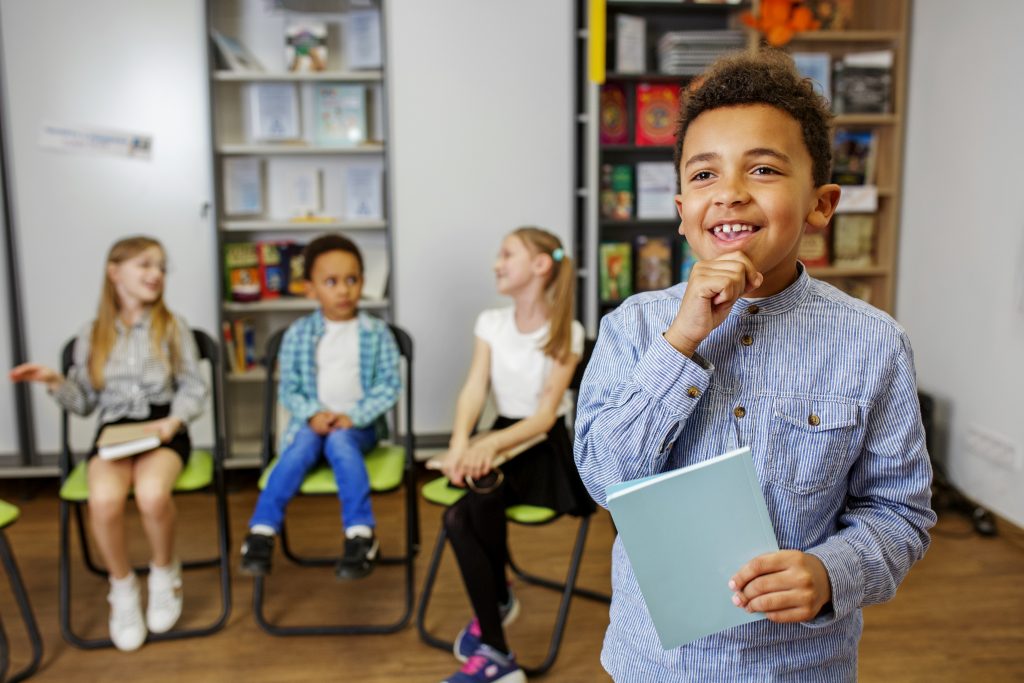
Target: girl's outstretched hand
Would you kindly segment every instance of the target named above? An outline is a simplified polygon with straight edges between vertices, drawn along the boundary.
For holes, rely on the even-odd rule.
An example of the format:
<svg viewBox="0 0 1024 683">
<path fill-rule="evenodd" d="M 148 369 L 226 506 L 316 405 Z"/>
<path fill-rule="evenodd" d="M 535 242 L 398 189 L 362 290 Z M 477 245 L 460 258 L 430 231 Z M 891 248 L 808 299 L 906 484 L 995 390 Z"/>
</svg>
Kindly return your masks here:
<svg viewBox="0 0 1024 683">
<path fill-rule="evenodd" d="M 17 366 L 9 372 L 9 379 L 14 382 L 31 381 L 43 383 L 47 384 L 49 388 L 54 389 L 63 381 L 63 377 L 53 369 L 38 363 L 25 363 Z"/>
</svg>

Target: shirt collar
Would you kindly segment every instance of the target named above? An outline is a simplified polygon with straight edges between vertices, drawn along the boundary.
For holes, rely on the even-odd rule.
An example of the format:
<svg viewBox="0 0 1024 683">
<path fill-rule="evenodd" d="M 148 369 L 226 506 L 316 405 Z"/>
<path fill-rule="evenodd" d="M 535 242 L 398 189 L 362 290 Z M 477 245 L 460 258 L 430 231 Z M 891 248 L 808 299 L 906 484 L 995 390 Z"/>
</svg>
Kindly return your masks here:
<svg viewBox="0 0 1024 683">
<path fill-rule="evenodd" d="M 321 308 L 318 307 L 313 314 L 313 334 L 318 337 L 322 335 L 326 329 L 326 319 Z M 359 322 L 359 330 L 370 330 L 368 316 L 361 311 L 357 311 L 356 317 Z"/>
<path fill-rule="evenodd" d="M 731 314 L 742 316 L 758 316 L 779 314 L 789 311 L 798 305 L 807 293 L 810 282 L 806 267 L 797 260 L 798 277 L 794 282 L 783 290 L 774 295 L 756 300 L 741 298 L 734 303 Z"/>
<path fill-rule="evenodd" d="M 148 306 L 144 308 L 138 320 L 131 326 L 131 329 L 145 329 L 149 327 L 151 319 L 151 308 Z M 115 318 L 115 328 L 118 333 L 123 333 L 128 331 L 128 327 L 124 324 L 119 314 Z"/>
</svg>

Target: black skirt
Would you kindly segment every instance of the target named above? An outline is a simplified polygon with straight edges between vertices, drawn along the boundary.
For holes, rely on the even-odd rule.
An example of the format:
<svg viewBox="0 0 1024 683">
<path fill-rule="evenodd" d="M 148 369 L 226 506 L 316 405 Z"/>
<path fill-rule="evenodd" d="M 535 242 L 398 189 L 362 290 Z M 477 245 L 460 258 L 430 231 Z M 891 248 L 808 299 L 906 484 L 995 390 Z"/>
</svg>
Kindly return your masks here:
<svg viewBox="0 0 1024 683">
<path fill-rule="evenodd" d="M 500 487 L 506 506 L 525 504 L 550 508 L 561 514 L 581 515 L 591 513 L 597 508 L 581 481 L 573 459 L 572 450 L 564 417 L 559 417 L 549 431 L 546 439 L 520 454 L 500 467 L 504 476 L 504 481 Z M 504 429 L 520 420 L 499 416 L 492 426 L 492 430 Z"/>
<path fill-rule="evenodd" d="M 98 426 L 88 458 L 96 457 L 98 451 L 97 442 L 102 431 L 106 426 L 111 425 L 136 423 L 167 418 L 170 413 L 170 404 L 159 405 L 151 403 L 149 416 L 142 418 L 134 418 L 126 417 L 107 423 L 102 423 Z M 161 445 L 162 448 L 168 448 L 174 451 L 182 461 L 183 465 L 187 463 L 192 449 L 187 427 L 183 427 L 172 438 L 170 442 Z"/>
</svg>

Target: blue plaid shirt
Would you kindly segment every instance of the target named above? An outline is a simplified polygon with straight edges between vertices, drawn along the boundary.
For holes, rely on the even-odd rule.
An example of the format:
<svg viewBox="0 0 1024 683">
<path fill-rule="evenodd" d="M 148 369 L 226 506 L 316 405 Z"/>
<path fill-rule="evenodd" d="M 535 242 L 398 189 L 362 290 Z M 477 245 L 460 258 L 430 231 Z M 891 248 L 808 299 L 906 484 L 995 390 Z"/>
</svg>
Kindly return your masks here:
<svg viewBox="0 0 1024 683">
<path fill-rule="evenodd" d="M 360 378 L 363 396 L 349 414 L 355 427 L 375 426 L 378 439 L 387 437 L 386 413 L 397 402 L 401 388 L 398 346 L 386 322 L 361 312 L 358 314 L 359 328 Z M 317 412 L 328 410 L 318 399 L 316 357 L 317 345 L 325 330 L 323 312 L 318 310 L 294 322 L 285 333 L 279 355 L 279 401 L 290 412 L 290 420 L 280 444 L 281 452 L 289 444 L 301 428 Z"/>
<path fill-rule="evenodd" d="M 766 300 L 737 300 L 728 318 L 702 342 L 692 360 L 679 353 L 662 337 L 678 310 L 686 284 L 632 297 L 602 320 L 599 339 L 581 385 L 574 455 L 584 483 L 597 502 L 606 506 L 605 486 L 697 463 L 741 446 L 750 447 L 780 547 L 814 553 L 826 567 L 832 587 L 832 603 L 810 623 L 778 624 L 763 620 L 734 628 L 670 651 L 662 650 L 620 539 L 613 546 L 613 598 L 601 662 L 617 681 L 671 682 L 680 681 L 855 681 L 863 606 L 890 600 L 913 563 L 923 557 L 936 516 L 930 508 L 931 469 L 925 446 L 910 345 L 905 333 L 889 316 L 807 275 L 803 268 L 796 283 Z"/>
</svg>

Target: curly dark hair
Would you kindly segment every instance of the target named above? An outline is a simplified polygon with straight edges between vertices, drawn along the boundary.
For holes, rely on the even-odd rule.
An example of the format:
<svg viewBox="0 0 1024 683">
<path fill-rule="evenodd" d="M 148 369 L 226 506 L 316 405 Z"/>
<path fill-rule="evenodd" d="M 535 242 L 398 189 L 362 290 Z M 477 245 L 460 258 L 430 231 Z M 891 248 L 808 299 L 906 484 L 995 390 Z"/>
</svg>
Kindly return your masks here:
<svg viewBox="0 0 1024 683">
<path fill-rule="evenodd" d="M 334 233 L 329 233 L 317 237 L 307 245 L 303 251 L 304 265 L 304 278 L 310 281 L 313 267 L 317 258 L 328 252 L 335 251 L 342 251 L 352 254 L 357 260 L 361 275 L 364 267 L 362 255 L 357 245 L 350 239 L 342 235 Z"/>
<path fill-rule="evenodd" d="M 782 110 L 794 118 L 801 127 L 805 144 L 812 160 L 812 176 L 814 184 L 819 187 L 830 182 L 832 158 L 831 135 L 832 114 L 828 102 L 814 91 L 811 80 L 803 77 L 797 70 L 791 56 L 780 50 L 766 49 L 756 52 L 744 52 L 727 55 L 719 59 L 707 70 L 696 88 L 688 92 L 684 88 L 676 132 L 675 163 L 678 180 L 684 138 L 690 124 L 703 112 L 730 106 L 763 104 Z"/>
</svg>

